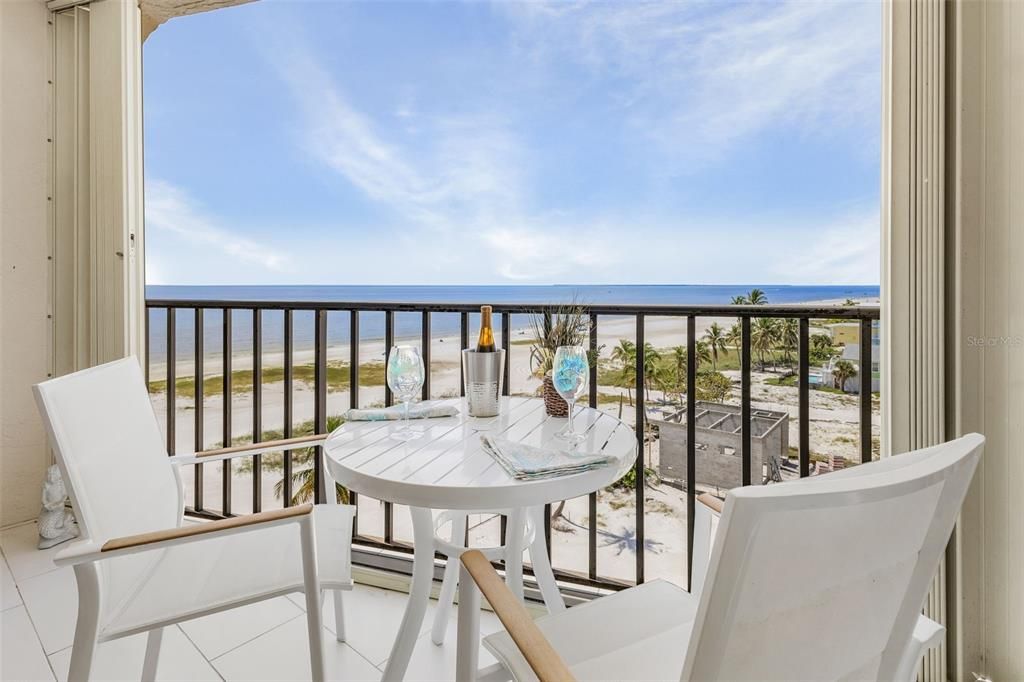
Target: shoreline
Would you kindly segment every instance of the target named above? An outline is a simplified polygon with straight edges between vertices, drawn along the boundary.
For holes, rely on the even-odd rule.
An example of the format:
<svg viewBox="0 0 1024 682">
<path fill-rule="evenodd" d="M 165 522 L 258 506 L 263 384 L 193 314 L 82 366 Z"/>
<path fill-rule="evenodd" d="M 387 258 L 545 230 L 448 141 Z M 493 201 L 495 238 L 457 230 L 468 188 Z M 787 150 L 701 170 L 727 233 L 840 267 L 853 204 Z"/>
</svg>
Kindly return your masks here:
<svg viewBox="0 0 1024 682">
<path fill-rule="evenodd" d="M 644 330 L 645 340 L 660 350 L 686 344 L 686 317 L 646 317 Z M 629 316 L 607 316 L 598 326 L 598 344 L 610 349 L 621 339 L 634 340 L 636 333 L 634 318 Z M 450 362 L 458 366 L 461 362 L 458 350 L 459 334 L 431 335 L 431 364 Z M 360 364 L 377 361 L 383 362 L 386 352 L 383 336 L 360 338 L 358 357 Z M 261 366 L 263 370 L 282 368 L 284 364 L 284 349 L 277 343 L 263 348 Z M 204 353 L 204 377 L 222 376 L 223 351 L 211 350 Z M 696 333 L 699 340 L 710 325 L 716 323 L 727 328 L 738 318 L 724 317 L 696 317 Z M 231 352 L 232 371 L 252 369 L 253 357 L 251 349 Z M 327 345 L 327 360 L 348 362 L 350 358 L 350 343 L 344 342 Z M 514 353 L 514 349 L 520 348 L 528 355 L 528 346 L 515 344 L 517 340 L 527 339 L 532 330 L 528 327 L 515 327 L 510 332 L 512 347 L 506 350 Z M 175 362 L 176 377 L 180 379 L 193 376 L 194 358 L 179 358 Z M 314 363 L 314 348 L 293 349 L 293 366 L 306 365 Z M 150 382 L 164 380 L 166 376 L 166 360 L 149 363 Z M 796 305 L 842 306 L 846 299 L 828 299 L 789 304 Z M 419 345 L 421 337 L 417 334 L 396 337 L 394 342 Z M 880 301 L 876 296 L 854 299 L 858 306 L 878 306 Z M 471 330 L 469 335 L 471 342 L 474 336 Z"/>
</svg>

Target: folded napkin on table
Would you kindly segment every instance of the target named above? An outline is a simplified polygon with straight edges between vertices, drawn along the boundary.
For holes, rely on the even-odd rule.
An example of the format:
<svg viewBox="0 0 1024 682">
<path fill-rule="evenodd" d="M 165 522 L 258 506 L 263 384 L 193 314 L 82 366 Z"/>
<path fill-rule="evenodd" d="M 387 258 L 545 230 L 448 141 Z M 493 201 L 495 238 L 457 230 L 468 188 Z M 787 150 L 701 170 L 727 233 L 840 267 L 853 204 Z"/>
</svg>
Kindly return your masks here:
<svg viewBox="0 0 1024 682">
<path fill-rule="evenodd" d="M 484 434 L 480 436 L 483 449 L 496 459 L 509 475 L 518 480 L 533 480 L 575 474 L 608 465 L 614 461 L 613 457 L 585 453 L 563 452 L 521 444 L 504 438 Z"/>
<path fill-rule="evenodd" d="M 399 420 L 404 418 L 404 408 L 401 404 L 386 408 L 354 409 L 347 410 L 342 416 L 346 421 L 378 421 Z M 458 410 L 454 405 L 425 402 L 410 405 L 409 412 L 409 419 L 418 419 L 448 417 L 458 415 Z"/>
</svg>

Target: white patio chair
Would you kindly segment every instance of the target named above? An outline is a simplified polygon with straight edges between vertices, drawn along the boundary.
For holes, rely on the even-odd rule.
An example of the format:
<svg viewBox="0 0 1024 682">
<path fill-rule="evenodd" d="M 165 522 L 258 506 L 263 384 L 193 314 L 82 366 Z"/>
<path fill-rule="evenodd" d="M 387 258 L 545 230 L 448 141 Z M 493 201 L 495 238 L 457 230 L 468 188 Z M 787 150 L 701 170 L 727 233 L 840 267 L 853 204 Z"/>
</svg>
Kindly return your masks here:
<svg viewBox="0 0 1024 682">
<path fill-rule="evenodd" d="M 34 390 L 83 535 L 56 555 L 57 565 L 74 565 L 80 601 L 69 676 L 70 680 L 88 680 L 97 643 L 148 631 L 142 680 L 155 678 L 164 626 L 293 592 L 305 592 L 312 678 L 324 680 L 321 604 L 323 588 L 335 590 L 339 642 L 344 638 L 340 590 L 351 588 L 349 556 L 353 509 L 339 505 L 304 505 L 211 522 L 182 525 L 184 498 L 178 466 L 317 444 L 323 436 L 228 448 L 190 456 L 168 457 L 137 359 L 128 358 L 37 384 Z"/>
<path fill-rule="evenodd" d="M 945 629 L 919 614 L 983 449 L 984 438 L 973 433 L 949 443 L 816 478 L 774 485 L 737 488 L 726 495 L 705 576 L 694 576 L 699 595 L 657 580 L 534 621 L 498 578 L 488 561 L 475 551 L 464 555 L 460 587 L 458 679 L 586 680 L 913 680 L 923 651 L 940 643 Z M 475 580 L 507 629 L 483 639 L 500 663 L 477 671 L 479 592 L 472 586 Z M 712 524 L 706 514 L 698 522 L 697 534 L 712 535 Z"/>
</svg>

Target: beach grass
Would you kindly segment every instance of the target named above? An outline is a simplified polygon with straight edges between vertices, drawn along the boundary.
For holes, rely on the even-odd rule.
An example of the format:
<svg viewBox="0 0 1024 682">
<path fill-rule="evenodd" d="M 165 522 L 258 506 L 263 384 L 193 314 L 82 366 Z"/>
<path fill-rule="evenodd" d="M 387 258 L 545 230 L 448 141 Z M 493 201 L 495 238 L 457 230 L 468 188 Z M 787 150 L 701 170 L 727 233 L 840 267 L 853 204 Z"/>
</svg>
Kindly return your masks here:
<svg viewBox="0 0 1024 682">
<path fill-rule="evenodd" d="M 359 385 L 368 387 L 385 385 L 386 368 L 383 362 L 368 362 L 359 365 Z M 342 391 L 348 389 L 350 376 L 348 363 L 330 361 L 327 366 L 328 391 Z M 252 392 L 254 379 L 252 368 L 232 370 L 231 375 L 231 394 L 242 394 Z M 293 366 L 293 381 L 312 387 L 315 380 L 315 368 L 313 363 Z M 195 379 L 192 375 L 175 379 L 176 396 L 195 399 Z M 223 374 L 205 376 L 203 380 L 203 394 L 208 397 L 221 393 L 223 389 Z M 284 381 L 284 367 L 265 367 L 262 372 L 262 381 L 264 385 Z M 149 384 L 149 394 L 165 393 L 167 389 L 167 380 L 151 380 Z"/>
<path fill-rule="evenodd" d="M 770 377 L 765 380 L 766 384 L 777 386 L 796 387 L 798 386 L 798 376 L 794 374 L 789 376 L 777 377 Z"/>
</svg>

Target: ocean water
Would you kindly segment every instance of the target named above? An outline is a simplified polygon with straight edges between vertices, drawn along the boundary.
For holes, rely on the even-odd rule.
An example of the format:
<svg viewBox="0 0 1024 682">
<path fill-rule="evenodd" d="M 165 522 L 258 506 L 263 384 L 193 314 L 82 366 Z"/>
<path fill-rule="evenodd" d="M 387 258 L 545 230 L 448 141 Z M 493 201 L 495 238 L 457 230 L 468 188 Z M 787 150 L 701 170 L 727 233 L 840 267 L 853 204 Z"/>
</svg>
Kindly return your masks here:
<svg viewBox="0 0 1024 682">
<path fill-rule="evenodd" d="M 487 304 L 511 303 L 542 304 L 579 302 L 586 304 L 707 305 L 726 305 L 734 296 L 744 295 L 753 288 L 760 288 L 766 293 L 769 303 L 781 304 L 879 296 L 878 285 L 800 286 L 741 285 L 539 285 L 442 286 L 183 286 L 151 285 L 146 287 L 147 299 L 318 301 L 358 302 L 433 302 Z M 176 357 L 180 360 L 193 358 L 194 316 L 191 310 L 179 310 L 175 318 Z M 151 362 L 163 362 L 166 356 L 166 312 L 161 308 L 149 312 Z M 233 352 L 250 352 L 252 347 L 252 314 L 246 311 L 236 311 L 231 314 Z M 265 310 L 262 314 L 262 342 L 265 351 L 279 350 L 283 344 L 283 312 Z M 204 313 L 204 347 L 208 354 L 216 356 L 222 349 L 223 328 L 220 310 L 209 310 Z M 293 315 L 294 349 L 302 351 L 313 347 L 313 313 L 297 312 Z M 343 312 L 328 314 L 327 332 L 329 345 L 349 343 L 349 314 Z M 375 340 L 384 338 L 384 313 L 362 312 L 359 319 L 361 340 Z M 459 332 L 459 314 L 435 314 L 431 316 L 431 330 L 434 337 L 453 336 L 457 343 Z M 397 338 L 418 338 L 421 332 L 419 313 L 395 313 L 395 333 Z M 527 315 L 513 315 L 510 322 L 514 330 L 528 325 Z M 501 317 L 495 316 L 496 334 L 500 331 Z M 472 335 L 477 323 L 474 315 L 470 322 Z"/>
</svg>

